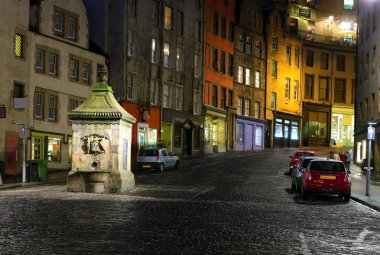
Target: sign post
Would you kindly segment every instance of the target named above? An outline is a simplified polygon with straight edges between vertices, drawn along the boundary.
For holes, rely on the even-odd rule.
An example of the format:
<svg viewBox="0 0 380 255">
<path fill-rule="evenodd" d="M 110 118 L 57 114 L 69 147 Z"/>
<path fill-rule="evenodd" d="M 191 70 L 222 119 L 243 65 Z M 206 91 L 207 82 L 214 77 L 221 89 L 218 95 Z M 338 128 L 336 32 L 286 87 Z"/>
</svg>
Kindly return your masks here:
<svg viewBox="0 0 380 255">
<path fill-rule="evenodd" d="M 369 124 L 368 122 L 368 137 L 367 135 L 368 143 L 368 157 L 367 155 L 368 162 L 368 166 L 366 172 L 366 196 L 369 196 L 370 194 L 370 186 L 371 170 L 372 166 L 371 168 L 371 144 L 373 139 L 374 141 L 375 137 L 375 127 L 372 127 L 372 125 L 376 125 L 376 123 L 374 123 L 370 122 Z"/>
</svg>

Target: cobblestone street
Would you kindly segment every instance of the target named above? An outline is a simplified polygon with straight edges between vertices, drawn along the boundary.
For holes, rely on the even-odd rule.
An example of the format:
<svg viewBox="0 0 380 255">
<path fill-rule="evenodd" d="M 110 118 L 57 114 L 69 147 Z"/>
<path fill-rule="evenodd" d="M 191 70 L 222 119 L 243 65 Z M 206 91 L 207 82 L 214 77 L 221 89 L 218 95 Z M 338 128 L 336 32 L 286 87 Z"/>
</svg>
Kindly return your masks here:
<svg viewBox="0 0 380 255">
<path fill-rule="evenodd" d="M 182 160 L 180 168 L 159 173 L 153 172 L 135 174 L 137 188 L 128 194 L 114 195 L 67 193 L 64 185 L 45 185 L 22 188 L 0 192 L 0 211 L 1 217 L 0 254 L 331 254 L 380 254 L 380 245 L 378 241 L 380 237 L 380 213 L 354 201 L 344 203 L 334 196 L 312 196 L 306 200 L 302 200 L 299 195 L 290 190 L 290 179 L 286 174 L 290 151 L 274 150 L 265 152 L 234 153 Z"/>
</svg>

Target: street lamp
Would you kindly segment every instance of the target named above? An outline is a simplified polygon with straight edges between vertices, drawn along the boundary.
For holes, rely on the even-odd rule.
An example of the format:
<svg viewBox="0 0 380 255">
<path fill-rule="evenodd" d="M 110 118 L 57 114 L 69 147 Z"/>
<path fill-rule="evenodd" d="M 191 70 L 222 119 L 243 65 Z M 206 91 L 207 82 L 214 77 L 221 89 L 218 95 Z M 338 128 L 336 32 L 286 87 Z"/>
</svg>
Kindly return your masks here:
<svg viewBox="0 0 380 255">
<path fill-rule="evenodd" d="M 25 144 L 26 146 L 25 131 L 25 124 L 23 123 L 19 123 L 12 121 L 12 124 L 18 125 L 20 128 L 21 134 L 23 141 L 23 153 L 22 170 L 22 182 L 25 183 L 26 181 L 26 151 Z"/>
</svg>

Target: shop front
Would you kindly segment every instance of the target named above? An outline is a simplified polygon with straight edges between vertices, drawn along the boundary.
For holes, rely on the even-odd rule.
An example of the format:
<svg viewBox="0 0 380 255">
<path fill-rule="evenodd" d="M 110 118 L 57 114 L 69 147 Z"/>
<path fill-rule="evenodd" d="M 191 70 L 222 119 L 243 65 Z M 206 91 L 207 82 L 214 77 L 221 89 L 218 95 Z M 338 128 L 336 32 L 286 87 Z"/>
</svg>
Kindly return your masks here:
<svg viewBox="0 0 380 255">
<path fill-rule="evenodd" d="M 204 153 L 209 154 L 211 153 L 226 152 L 227 148 L 226 149 L 227 143 L 227 115 L 226 111 L 222 110 L 213 109 L 205 108 L 204 132 Z"/>
<path fill-rule="evenodd" d="M 354 128 L 354 107 L 332 106 L 331 130 L 331 134 L 332 144 L 338 147 L 353 147 L 354 143 L 354 138 L 353 134 Z"/>
<path fill-rule="evenodd" d="M 303 108 L 303 115 L 302 138 L 302 146 L 328 146 L 330 143 L 330 130 L 331 106 L 325 105 L 321 105 L 309 103 L 304 103 Z"/>
<path fill-rule="evenodd" d="M 236 146 L 235 144 L 236 151 L 241 151 L 260 150 L 264 149 L 265 132 L 265 128 L 266 122 L 263 120 L 255 119 L 247 117 L 237 116 L 236 119 Z"/>
<path fill-rule="evenodd" d="M 274 145 L 273 147 L 277 148 L 281 148 L 300 147 L 300 133 L 301 117 L 297 115 L 287 114 L 289 113 L 276 112 L 275 117 L 273 135 L 274 133 L 273 141 Z"/>
</svg>

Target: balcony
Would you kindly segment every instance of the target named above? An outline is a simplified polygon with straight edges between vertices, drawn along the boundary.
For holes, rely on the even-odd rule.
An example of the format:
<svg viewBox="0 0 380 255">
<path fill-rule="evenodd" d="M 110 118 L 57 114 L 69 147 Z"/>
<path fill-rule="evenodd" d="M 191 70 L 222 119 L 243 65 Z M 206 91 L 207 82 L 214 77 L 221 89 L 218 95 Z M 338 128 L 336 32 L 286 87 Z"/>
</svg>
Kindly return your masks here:
<svg viewBox="0 0 380 255">
<path fill-rule="evenodd" d="M 314 33 L 312 33 L 308 31 L 297 29 L 296 27 L 292 26 L 287 26 L 286 28 L 286 32 L 288 35 L 296 37 L 302 40 L 322 44 L 338 47 L 356 48 L 357 36 L 355 31 L 343 31 L 339 32 L 335 35 L 325 35 Z"/>
</svg>

